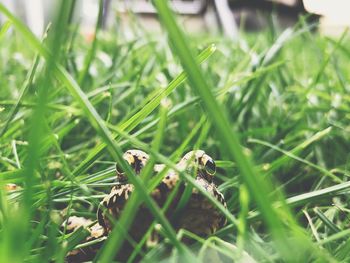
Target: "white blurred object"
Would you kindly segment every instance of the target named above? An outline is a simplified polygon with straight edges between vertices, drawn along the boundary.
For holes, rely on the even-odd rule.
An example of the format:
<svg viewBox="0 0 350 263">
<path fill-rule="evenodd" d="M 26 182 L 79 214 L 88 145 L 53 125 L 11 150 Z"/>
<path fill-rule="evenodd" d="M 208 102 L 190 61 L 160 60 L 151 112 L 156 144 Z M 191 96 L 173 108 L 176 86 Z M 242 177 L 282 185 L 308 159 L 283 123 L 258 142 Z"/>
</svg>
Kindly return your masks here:
<svg viewBox="0 0 350 263">
<path fill-rule="evenodd" d="M 296 0 L 272 0 L 272 1 L 281 3 L 289 6 L 293 6 L 297 4 L 298 1 Z"/>
<path fill-rule="evenodd" d="M 185 1 L 179 0 L 172 0 L 171 3 L 173 10 L 181 14 L 185 14 L 190 15 L 198 14 L 202 12 L 206 6 L 206 0 L 189 0 Z M 136 13 L 141 13 L 145 14 L 150 13 L 156 13 L 156 11 L 152 4 L 150 0 L 124 0 L 124 3 L 118 3 L 117 7 L 117 11 L 121 12 L 125 12 L 129 10 Z"/>
<path fill-rule="evenodd" d="M 97 0 L 79 0 L 76 6 L 75 11 L 75 19 L 76 19 L 81 22 L 81 31 L 85 34 L 91 34 L 93 33 L 95 29 L 95 25 L 97 20 L 99 7 L 99 1 Z"/>
<path fill-rule="evenodd" d="M 13 13 L 16 8 L 15 9 L 16 5 L 16 0 L 1 0 L 0 2 L 8 9 Z M 0 15 L 1 21 L 3 21 L 5 19 L 3 15 L 1 13 Z"/>
<path fill-rule="evenodd" d="M 237 39 L 238 31 L 234 16 L 229 6 L 228 0 L 168 0 L 171 7 L 172 7 L 173 11 L 180 15 L 178 17 L 180 23 L 185 30 L 190 33 L 208 31 L 213 33 L 218 31 L 221 28 L 223 32 L 228 38 Z M 123 20 L 127 19 L 129 12 L 137 14 L 142 20 L 146 28 L 154 32 L 158 32 L 160 27 L 158 19 L 156 15 L 156 10 L 150 0 L 125 0 L 121 1 L 117 1 L 113 2 L 113 9 L 117 11 L 117 13 L 123 14 Z M 294 0 L 286 0 L 289 1 L 296 1 Z"/>
<path fill-rule="evenodd" d="M 232 12 L 229 7 L 227 0 L 214 0 L 219 19 L 225 35 L 232 39 L 237 39 L 238 33 L 238 31 L 236 23 Z"/>
<path fill-rule="evenodd" d="M 347 20 L 350 21 L 350 16 L 348 16 L 350 9 L 350 1 L 346 0 L 304 0 L 304 5 L 307 11 L 315 13 L 321 15 L 329 16 L 334 18 L 340 16 L 343 18 L 347 17 Z"/>
<path fill-rule="evenodd" d="M 238 31 L 234 16 L 229 7 L 228 0 L 169 0 L 173 10 L 179 14 L 182 26 L 190 32 L 202 32 L 208 30 L 214 32 L 213 28 L 222 29 L 223 33 L 228 37 L 232 39 L 237 39 Z M 0 0 L 13 14 L 23 20 L 34 33 L 38 36 L 42 35 L 48 23 L 52 21 L 60 6 L 61 0 Z M 157 32 L 159 27 L 159 23 L 157 19 L 156 12 L 150 0 L 126 0 L 120 1 L 104 0 L 104 6 L 103 23 L 105 26 L 108 19 L 110 25 L 115 21 L 115 11 L 122 14 L 123 21 L 130 11 L 140 16 L 146 28 L 156 29 Z M 80 31 L 89 38 L 93 35 L 95 28 L 99 7 L 99 0 L 75 0 L 75 6 L 73 18 L 80 26 Z M 131 23 L 126 19 L 126 26 Z M 295 0 L 278 0 L 281 1 L 297 1 Z"/>
<path fill-rule="evenodd" d="M 9 9 L 11 13 L 19 17 L 26 22 L 29 28 L 37 35 L 42 35 L 44 28 L 44 15 L 43 0 L 32 0 L 28 1 L 22 0 L 1 0 L 1 3 L 5 5 L 5 7 Z M 6 20 L 5 16 L 1 16 L 1 21 Z"/>
<path fill-rule="evenodd" d="M 44 11 L 43 4 L 42 0 L 31 0 L 29 1 L 24 1 L 24 7 L 25 9 L 27 22 L 28 26 L 35 35 L 40 36 L 43 34 L 44 30 Z"/>
<path fill-rule="evenodd" d="M 305 8 L 308 12 L 314 13 L 322 16 L 320 25 L 321 31 L 327 34 L 331 34 L 333 35 L 340 34 L 344 31 L 346 27 L 350 27 L 350 17 L 349 13 L 350 9 L 350 0 L 304 0 L 304 4 Z"/>
<path fill-rule="evenodd" d="M 0 0 L 11 13 L 18 17 L 25 22 L 32 32 L 38 36 L 42 35 L 44 31 L 47 24 L 53 20 L 54 16 L 58 10 L 61 0 Z M 75 19 L 79 21 L 82 27 L 82 31 L 93 31 L 95 26 L 96 21 L 98 12 L 98 8 L 99 0 L 77 0 L 76 3 L 74 15 Z M 6 20 L 6 17 L 0 15 L 1 21 Z"/>
</svg>

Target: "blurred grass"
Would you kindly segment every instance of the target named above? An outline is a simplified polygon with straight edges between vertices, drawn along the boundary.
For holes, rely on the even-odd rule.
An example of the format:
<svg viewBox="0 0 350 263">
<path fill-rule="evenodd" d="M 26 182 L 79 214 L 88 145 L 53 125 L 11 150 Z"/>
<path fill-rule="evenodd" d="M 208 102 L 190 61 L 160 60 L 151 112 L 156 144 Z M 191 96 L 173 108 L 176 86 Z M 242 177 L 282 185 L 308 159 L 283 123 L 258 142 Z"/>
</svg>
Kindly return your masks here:
<svg viewBox="0 0 350 263">
<path fill-rule="evenodd" d="M 0 232 L 0 262 L 47 261 L 62 262 L 66 253 L 83 241 L 84 233 L 77 232 L 69 236 L 61 232 L 60 225 L 65 217 L 61 212 L 68 207 L 66 214 L 84 216 L 94 220 L 98 203 L 109 190 L 114 180 L 113 166 L 115 161 L 122 163 L 121 155 L 124 150 L 136 147 L 147 150 L 154 162 L 162 162 L 170 169 L 186 151 L 199 147 L 217 160 L 218 170 L 216 180 L 227 201 L 228 211 L 211 199 L 229 220 L 227 226 L 206 240 L 186 232 L 176 233 L 157 206 L 147 195 L 162 177 L 146 180 L 130 177 L 137 189 L 118 224 L 125 230 L 142 201 L 151 208 L 156 222 L 162 224 L 166 239 L 157 247 L 143 253 L 139 247 L 134 254 L 141 253 L 149 262 L 163 257 L 165 245 L 174 248 L 172 257 L 182 256 L 184 260 L 205 261 L 212 251 L 220 254 L 222 262 L 249 255 L 259 262 L 284 261 L 347 261 L 349 257 L 349 186 L 350 148 L 349 43 L 348 31 L 337 39 L 321 36 L 302 20 L 292 29 L 269 28 L 262 32 L 250 34 L 241 31 L 239 40 L 234 43 L 220 36 L 187 36 L 180 31 L 164 1 L 154 1 L 170 41 L 168 46 L 166 35 L 153 35 L 142 30 L 136 17 L 130 20 L 132 39 L 126 37 L 123 30 L 116 32 L 100 30 L 101 19 L 97 20 L 93 42 L 86 41 L 70 18 L 74 5 L 69 1 L 62 1 L 61 7 L 46 36 L 39 40 L 0 3 L 0 10 L 9 20 L 3 23 L 0 30 L 0 88 Z M 109 262 L 125 237 L 116 228 L 99 255 L 101 261 Z M 179 242 L 178 235 L 191 236 L 198 242 L 190 248 Z M 6 183 L 15 183 L 21 188 L 11 192 L 4 191 Z M 193 187 L 198 187 L 191 177 L 183 173 L 181 177 Z M 166 110 L 159 106 L 165 97 L 170 103 Z M 143 175 L 146 179 L 152 176 L 147 168 Z"/>
</svg>

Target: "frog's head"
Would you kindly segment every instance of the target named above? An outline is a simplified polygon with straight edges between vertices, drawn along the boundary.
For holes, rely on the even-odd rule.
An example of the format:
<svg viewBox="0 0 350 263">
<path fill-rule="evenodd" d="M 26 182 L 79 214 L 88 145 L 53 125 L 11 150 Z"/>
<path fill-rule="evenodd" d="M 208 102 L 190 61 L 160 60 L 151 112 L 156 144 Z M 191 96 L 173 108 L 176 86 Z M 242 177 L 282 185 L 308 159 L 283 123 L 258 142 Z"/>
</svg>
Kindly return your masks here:
<svg viewBox="0 0 350 263">
<path fill-rule="evenodd" d="M 216 173 L 216 165 L 213 159 L 202 150 L 193 150 L 195 151 L 191 151 L 184 155 L 184 156 L 179 163 L 180 167 L 183 166 L 187 167 L 187 169 L 191 169 L 194 168 L 198 170 L 198 176 L 202 177 L 210 182 L 212 182 L 214 174 Z"/>
<path fill-rule="evenodd" d="M 144 152 L 140 150 L 133 149 L 125 152 L 123 156 L 123 159 L 127 161 L 127 162 L 132 168 L 136 175 L 140 174 L 141 171 L 144 167 L 149 159 L 149 155 Z M 127 178 L 126 179 L 125 173 L 121 167 L 117 162 L 116 164 L 116 169 L 117 177 L 120 182 L 124 182 Z"/>
</svg>

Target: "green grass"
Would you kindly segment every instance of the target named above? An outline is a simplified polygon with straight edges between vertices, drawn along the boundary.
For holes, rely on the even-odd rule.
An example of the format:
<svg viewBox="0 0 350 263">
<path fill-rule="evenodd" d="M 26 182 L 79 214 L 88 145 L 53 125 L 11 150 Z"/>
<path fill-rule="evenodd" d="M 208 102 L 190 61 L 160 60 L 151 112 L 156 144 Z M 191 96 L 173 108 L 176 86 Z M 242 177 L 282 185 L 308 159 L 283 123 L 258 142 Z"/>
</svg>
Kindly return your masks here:
<svg viewBox="0 0 350 263">
<path fill-rule="evenodd" d="M 101 262 L 109 262 L 117 252 L 126 236 L 120 229 L 127 229 L 139 206 L 144 202 L 162 227 L 163 240 L 158 247 L 142 252 L 138 246 L 133 254 L 141 253 L 144 260 L 153 261 L 163 257 L 165 245 L 172 248 L 171 258 L 182 257 L 181 261 L 205 261 L 212 254 L 218 253 L 223 261 L 251 256 L 258 262 L 287 261 L 307 262 L 312 261 L 349 261 L 349 198 L 350 154 L 349 130 L 350 110 L 349 37 L 346 31 L 340 38 L 328 38 L 313 31 L 314 25 L 307 25 L 303 19 L 292 29 L 269 28 L 262 32 L 250 33 L 241 32 L 238 42 L 232 42 L 220 36 L 188 36 L 179 26 L 164 1 L 154 0 L 164 28 L 164 35 L 147 34 L 136 17 L 131 20 L 133 39 L 127 37 L 124 30 L 101 31 L 98 19 L 95 29 L 97 33 L 91 42 L 86 41 L 70 18 L 73 3 L 64 0 L 46 36 L 37 39 L 24 24 L 0 5 L 0 12 L 9 19 L 0 28 L 0 64 L 2 68 L 0 82 L 0 262 L 47 261 L 63 262 L 68 251 L 81 246 L 87 232 L 79 231 L 69 236 L 60 231 L 60 224 L 67 215 L 79 215 L 95 220 L 98 203 L 109 190 L 114 178 L 113 166 L 116 160 L 122 165 L 136 189 L 116 227 L 97 256 Z M 184 153 L 195 148 L 203 149 L 216 160 L 219 167 L 216 180 L 227 201 L 228 210 L 204 193 L 227 218 L 228 224 L 214 236 L 204 239 L 184 231 L 177 233 L 148 194 L 162 177 L 152 177 L 151 164 L 164 162 L 171 169 Z M 120 157 L 129 148 L 143 149 L 151 155 L 150 165 L 137 179 Z M 189 247 L 180 242 L 180 235 L 192 236 L 197 243 Z M 7 183 L 15 183 L 21 188 L 11 193 L 2 190 Z M 190 175 L 182 173 L 180 177 L 193 187 L 198 187 Z"/>
</svg>

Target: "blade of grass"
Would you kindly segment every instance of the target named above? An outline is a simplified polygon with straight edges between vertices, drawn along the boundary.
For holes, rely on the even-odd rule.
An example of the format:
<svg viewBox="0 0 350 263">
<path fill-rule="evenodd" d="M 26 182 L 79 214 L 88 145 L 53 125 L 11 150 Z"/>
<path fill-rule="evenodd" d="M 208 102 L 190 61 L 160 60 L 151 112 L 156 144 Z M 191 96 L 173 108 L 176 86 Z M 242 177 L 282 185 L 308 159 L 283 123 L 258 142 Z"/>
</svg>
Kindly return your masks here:
<svg viewBox="0 0 350 263">
<path fill-rule="evenodd" d="M 159 208 L 152 198 L 147 194 L 147 190 L 140 178 L 134 176 L 130 166 L 125 161 L 122 156 L 123 154 L 119 146 L 114 140 L 112 135 L 105 125 L 102 119 L 88 99 L 85 93 L 80 88 L 73 78 L 60 66 L 54 63 L 53 64 L 53 71 L 58 79 L 62 82 L 83 109 L 92 126 L 93 126 L 104 142 L 107 146 L 111 155 L 121 166 L 121 167 L 126 173 L 131 183 L 135 185 L 135 194 L 139 193 L 142 198 L 151 211 L 164 228 L 169 238 L 179 251 L 181 255 L 192 258 L 187 250 L 180 244 L 176 238 L 175 232 L 169 223 L 161 212 Z M 22 22 L 15 17 L 0 3 L 0 11 L 4 14 L 14 23 L 15 27 L 19 30 L 32 46 L 36 48 L 38 52 L 48 60 L 52 59 L 52 56 L 48 50 L 42 46 L 33 34 L 24 26 Z M 113 258 L 114 254 L 114 250 L 108 249 L 101 259 L 101 262 L 110 262 Z"/>
<path fill-rule="evenodd" d="M 91 64 L 95 56 L 98 40 L 97 36 L 102 25 L 103 11 L 103 6 L 104 2 L 103 0 L 99 0 L 99 4 L 98 15 L 95 28 L 94 37 L 92 42 L 91 47 L 86 55 L 85 59 L 84 60 L 84 65 L 82 70 L 80 73 L 78 80 L 79 86 L 84 87 L 85 85 L 89 70 Z"/>
<path fill-rule="evenodd" d="M 0 40 L 4 39 L 3 38 L 10 28 L 12 24 L 12 22 L 10 21 L 6 21 L 2 26 L 0 30 Z"/>
<path fill-rule="evenodd" d="M 166 165 L 166 169 L 170 168 L 179 173 L 180 177 L 187 182 L 193 187 L 194 187 L 205 196 L 208 200 L 214 204 L 223 215 L 225 215 L 228 220 L 235 225 L 237 224 L 237 221 L 233 214 L 232 214 L 219 202 L 202 187 L 198 185 L 195 179 L 190 176 L 183 171 L 179 170 L 179 169 L 173 161 L 156 151 L 149 147 L 148 144 L 144 143 L 132 136 L 128 134 L 120 129 L 116 129 L 116 132 L 122 137 L 130 141 L 132 144 L 145 151 L 148 151 L 150 155 L 154 155 L 160 162 Z M 157 185 L 160 181 L 156 181 L 152 186 L 153 187 Z"/>
<path fill-rule="evenodd" d="M 329 127 L 325 129 L 316 133 L 315 134 L 298 145 L 288 152 L 294 156 L 296 155 L 314 142 L 319 140 L 330 133 L 333 127 Z M 284 155 L 273 161 L 267 172 L 268 173 L 270 174 L 277 169 L 291 157 L 292 156 Z M 339 178 L 332 178 L 332 179 L 337 181 L 338 182 L 339 182 Z"/>
<path fill-rule="evenodd" d="M 125 122 L 120 125 L 123 130 L 130 131 L 133 129 L 151 113 L 153 112 L 156 107 L 160 104 L 161 100 L 169 95 L 176 88 L 186 80 L 186 74 L 183 72 L 172 81 L 169 84 L 164 90 L 160 90 L 146 105 L 142 107 L 139 112 L 132 116 Z M 81 162 L 81 164 L 72 172 L 76 175 L 80 174 L 87 170 L 90 165 L 101 155 L 106 146 L 105 144 L 100 144 L 91 151 L 90 152 L 86 159 Z M 202 51 L 198 58 L 199 63 L 201 63 L 208 59 L 215 51 L 216 47 L 212 45 Z M 118 137 L 114 136 L 115 140 Z"/>
<path fill-rule="evenodd" d="M 337 195 L 342 194 L 348 194 L 347 190 L 349 190 L 350 188 L 350 182 L 345 182 L 340 184 L 339 184 L 318 190 L 313 191 L 298 195 L 291 197 L 286 199 L 286 203 L 294 207 L 299 206 L 305 204 L 311 204 L 312 202 L 321 200 L 327 198 L 331 198 Z M 260 213 L 255 212 L 251 212 L 249 216 L 249 220 L 254 220 L 261 216 Z M 275 204 L 276 208 L 280 206 L 277 204 Z"/>
<path fill-rule="evenodd" d="M 323 245 L 327 244 L 331 242 L 335 241 L 339 239 L 344 239 L 342 238 L 349 237 L 350 235 L 350 229 L 345 229 L 347 230 L 343 230 L 335 234 L 329 236 L 325 238 L 318 242 L 318 244 Z"/>
<path fill-rule="evenodd" d="M 172 46 L 174 50 L 174 54 L 179 57 L 185 72 L 187 72 L 190 84 L 194 91 L 200 96 L 202 100 L 208 115 L 217 129 L 222 146 L 230 155 L 235 160 L 250 193 L 259 207 L 264 219 L 268 226 L 283 256 L 287 259 L 291 259 L 291 245 L 288 241 L 288 235 L 274 208 L 271 205 L 272 201 L 269 195 L 272 189 L 271 184 L 261 178 L 248 158 L 244 155 L 239 142 L 237 134 L 233 130 L 226 117 L 216 101 L 199 68 L 195 61 L 182 33 L 179 29 L 171 12 L 167 3 L 161 0 L 154 0 L 153 2 L 163 23 L 168 32 Z"/>
<path fill-rule="evenodd" d="M 313 209 L 318 218 L 324 223 L 324 225 L 328 227 L 334 235 L 335 234 L 341 232 L 341 231 L 338 227 L 338 226 L 333 223 L 333 222 L 329 220 L 325 214 L 317 207 L 316 207 Z"/>
<path fill-rule="evenodd" d="M 274 145 L 264 141 L 256 139 L 249 139 L 248 142 L 255 143 L 266 146 L 277 151 L 283 153 L 285 157 L 286 156 L 290 158 L 305 164 L 309 166 L 314 168 L 330 178 L 335 182 L 341 183 L 343 181 L 340 179 L 335 175 L 331 172 L 324 168 L 311 162 L 296 155 L 291 152 L 293 151 L 287 151 L 280 148 Z M 271 173 L 270 170 L 269 168 L 269 172 Z M 294 152 L 296 152 L 295 149 Z M 286 161 L 286 159 L 283 160 Z"/>
<path fill-rule="evenodd" d="M 118 253 L 124 241 L 124 236 L 128 231 L 131 226 L 132 222 L 138 211 L 139 206 L 142 204 L 142 201 L 139 194 L 132 194 L 125 207 L 121 216 L 115 223 L 116 226 L 110 234 L 109 233 L 108 239 L 101 252 L 98 256 L 97 260 L 101 259 L 102 262 L 108 258 L 109 254 L 113 254 L 112 258 Z M 163 105 L 160 110 L 160 127 L 158 130 L 154 140 L 151 147 L 158 151 L 162 140 L 165 127 L 166 124 L 167 110 Z M 141 179 L 144 183 L 146 185 L 153 171 L 153 167 L 155 163 L 155 158 L 151 157 L 142 172 L 140 176 Z M 177 246 L 179 247 L 182 245 L 178 242 Z"/>
<path fill-rule="evenodd" d="M 33 79 L 36 73 L 37 67 L 39 63 L 39 57 L 40 56 L 36 55 L 33 64 L 23 85 L 21 89 L 20 94 L 16 102 L 16 103 L 8 115 L 7 119 L 5 123 L 0 132 L 0 137 L 4 135 L 10 123 L 16 114 L 19 108 L 21 102 L 24 96 L 33 82 Z"/>
</svg>

